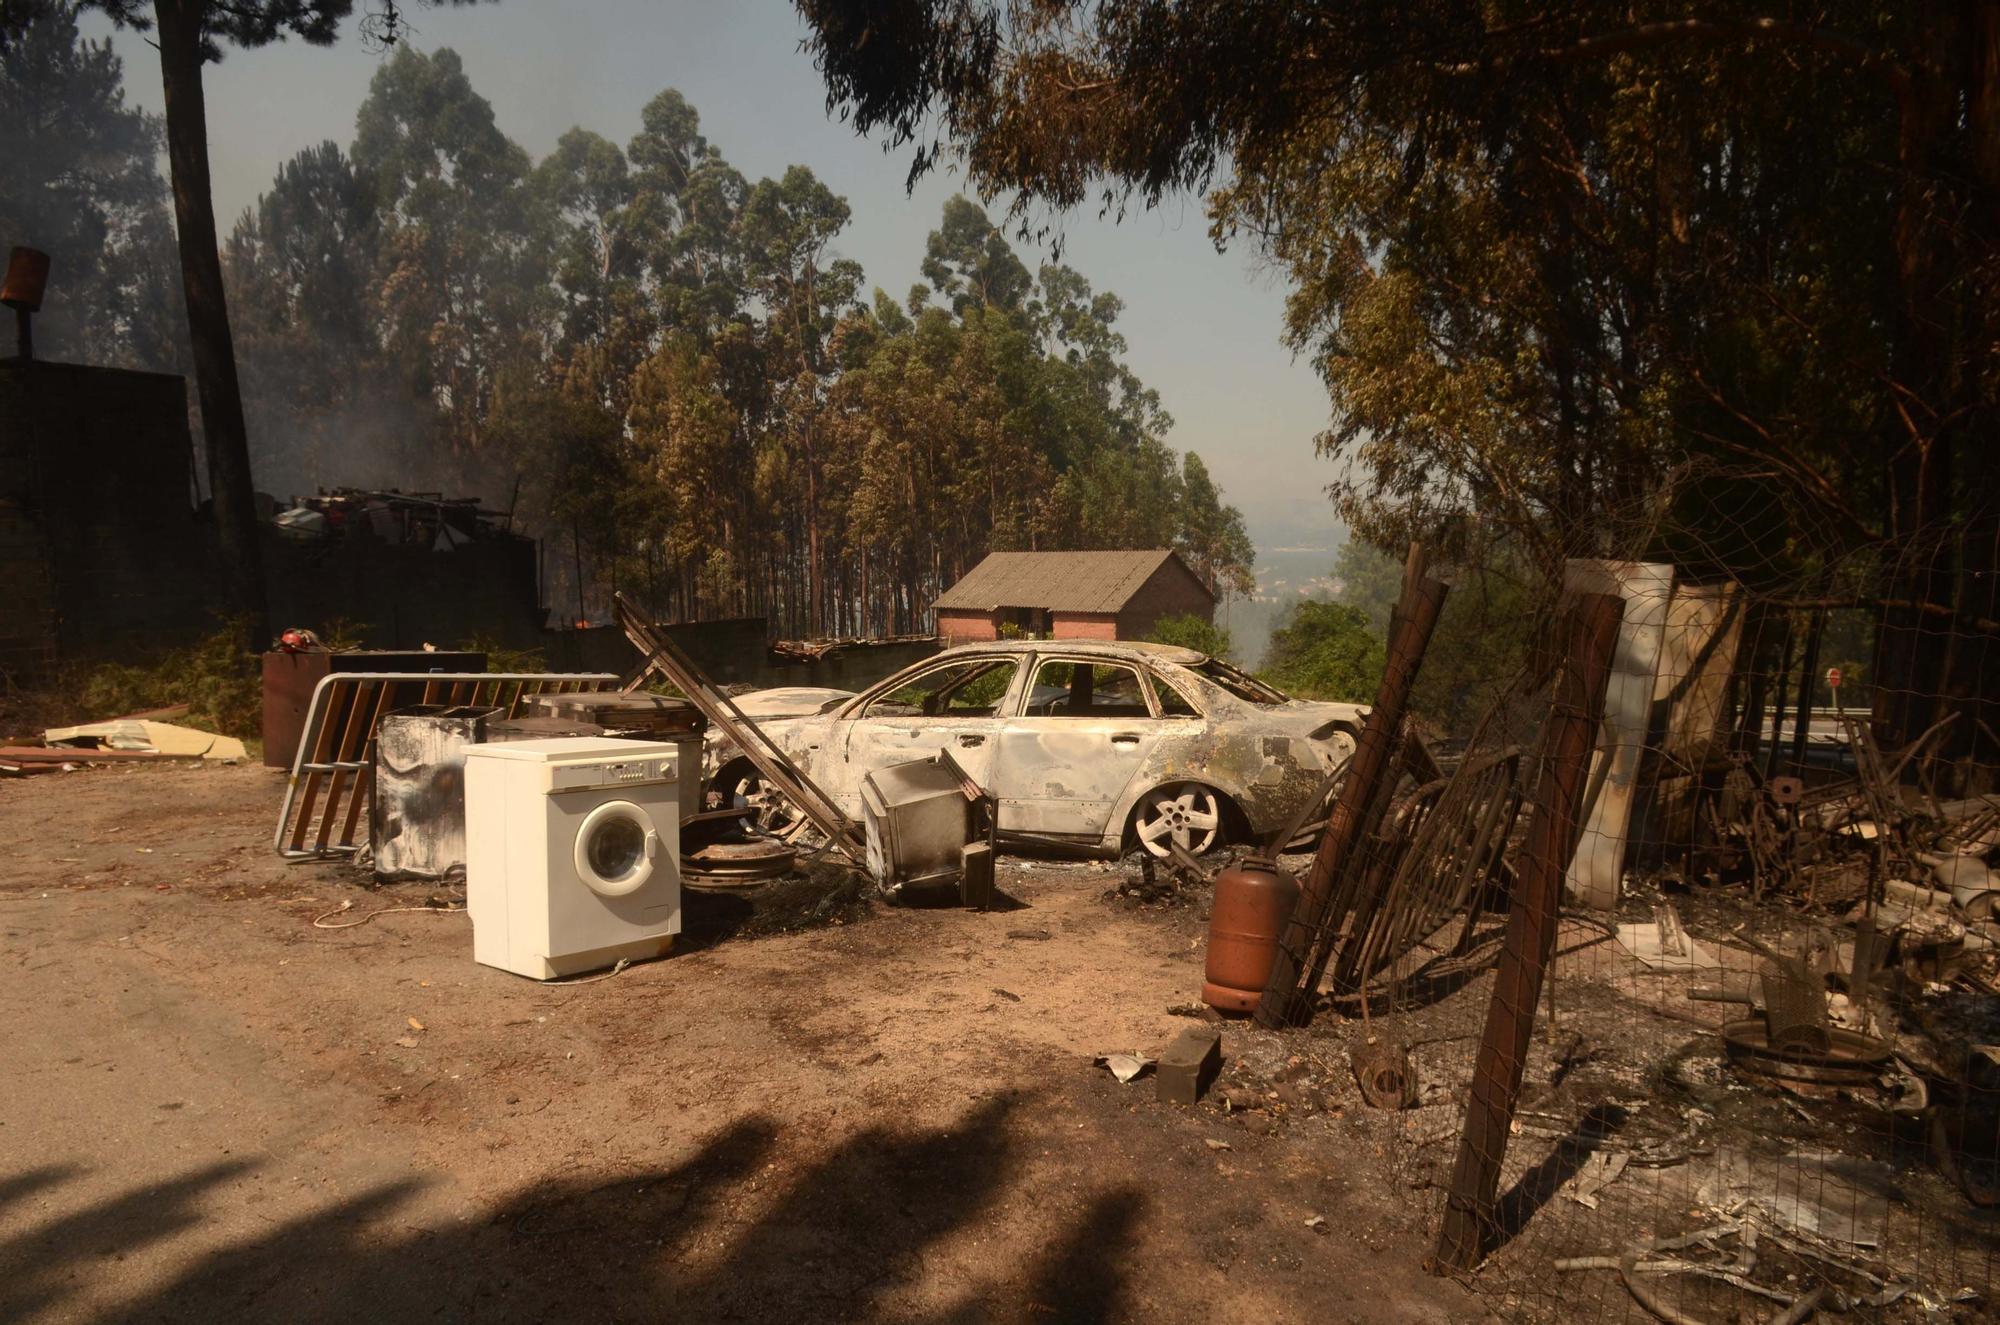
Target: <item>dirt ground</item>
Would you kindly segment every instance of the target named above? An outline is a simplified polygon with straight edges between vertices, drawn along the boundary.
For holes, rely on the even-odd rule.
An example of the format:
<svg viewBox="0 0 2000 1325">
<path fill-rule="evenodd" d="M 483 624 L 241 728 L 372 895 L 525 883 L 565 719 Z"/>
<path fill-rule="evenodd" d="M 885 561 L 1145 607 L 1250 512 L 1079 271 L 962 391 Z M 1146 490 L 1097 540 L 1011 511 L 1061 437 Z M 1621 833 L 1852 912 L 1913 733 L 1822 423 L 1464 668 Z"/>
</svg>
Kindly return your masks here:
<svg viewBox="0 0 2000 1325">
<path fill-rule="evenodd" d="M 1003 863 L 1001 884 L 1020 907 L 991 913 L 877 907 L 849 923 L 752 938 L 741 899 L 689 896 L 689 940 L 676 955 L 591 984 L 546 986 L 474 965 L 463 914 L 389 914 L 349 930 L 314 929 L 314 916 L 425 901 L 424 888 L 373 889 L 347 865 L 285 865 L 268 848 L 283 779 L 259 767 L 149 767 L 45 775 L 0 787 L 0 1320 L 690 1320 L 1459 1322 L 1488 1319 L 1483 1303 L 1420 1270 L 1429 1230 L 1379 1151 L 1351 1082 L 1311 1075 L 1299 1122 L 1158 1104 L 1149 1079 L 1121 1086 L 1091 1058 L 1107 1050 L 1155 1051 L 1190 1022 L 1167 1011 L 1198 994 L 1203 924 L 1194 908 L 1138 906 L 1113 896 L 1114 866 Z M 1224 1055 L 1285 1059 L 1288 1045 L 1230 1025 Z M 1313 1065 L 1339 1058 L 1339 1040 L 1319 1039 Z"/>
</svg>

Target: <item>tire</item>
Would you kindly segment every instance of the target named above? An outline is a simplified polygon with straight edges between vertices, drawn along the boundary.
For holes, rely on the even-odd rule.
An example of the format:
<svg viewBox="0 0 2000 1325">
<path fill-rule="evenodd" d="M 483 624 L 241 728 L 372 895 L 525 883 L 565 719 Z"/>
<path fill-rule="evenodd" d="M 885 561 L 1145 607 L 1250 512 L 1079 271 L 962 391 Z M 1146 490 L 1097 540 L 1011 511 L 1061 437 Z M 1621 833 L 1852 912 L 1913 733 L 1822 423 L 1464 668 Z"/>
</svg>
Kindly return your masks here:
<svg viewBox="0 0 2000 1325">
<path fill-rule="evenodd" d="M 707 799 L 718 808 L 749 808 L 754 810 L 753 823 L 771 833 L 782 832 L 798 822 L 802 815 L 782 794 L 766 787 L 759 771 L 748 759 L 738 758 L 724 765 L 711 782 Z"/>
</svg>

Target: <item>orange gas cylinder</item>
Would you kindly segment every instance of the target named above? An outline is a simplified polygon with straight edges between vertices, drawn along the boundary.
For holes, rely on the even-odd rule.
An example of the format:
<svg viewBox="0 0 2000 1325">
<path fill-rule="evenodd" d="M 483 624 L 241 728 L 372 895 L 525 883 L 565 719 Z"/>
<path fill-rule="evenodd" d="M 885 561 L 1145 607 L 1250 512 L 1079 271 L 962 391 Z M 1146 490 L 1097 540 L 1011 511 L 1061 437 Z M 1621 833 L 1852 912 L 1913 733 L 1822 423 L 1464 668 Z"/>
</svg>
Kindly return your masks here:
<svg viewBox="0 0 2000 1325">
<path fill-rule="evenodd" d="M 1209 930 L 1203 1001 L 1225 1012 L 1250 1013 L 1256 1010 L 1278 950 L 1279 940 L 1297 902 L 1300 890 L 1292 878 L 1268 859 L 1251 855 L 1222 872 L 1216 879 Z"/>
</svg>

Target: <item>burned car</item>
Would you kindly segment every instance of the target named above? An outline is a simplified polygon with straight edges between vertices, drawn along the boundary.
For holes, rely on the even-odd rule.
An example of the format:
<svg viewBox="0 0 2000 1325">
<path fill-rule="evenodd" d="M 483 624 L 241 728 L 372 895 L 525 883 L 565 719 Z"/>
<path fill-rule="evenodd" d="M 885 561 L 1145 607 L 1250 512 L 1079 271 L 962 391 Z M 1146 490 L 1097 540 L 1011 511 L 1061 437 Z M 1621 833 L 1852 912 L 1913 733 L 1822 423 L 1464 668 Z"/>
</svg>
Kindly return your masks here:
<svg viewBox="0 0 2000 1325">
<path fill-rule="evenodd" d="M 1351 755 L 1367 710 L 1361 706 L 1295 700 L 1219 659 L 1182 647 L 1126 642 L 1017 640 L 959 646 L 904 669 L 861 693 L 795 688 L 749 693 L 735 701 L 850 817 L 861 817 L 861 782 L 873 770 L 946 751 L 997 800 L 1000 829 L 1115 856 L 1135 845 L 1159 857 L 1173 844 L 1198 854 L 1226 841 L 1263 839 L 1287 826 L 1326 793 L 1328 774 Z M 708 761 L 711 805 L 751 805 L 777 815 L 753 765 L 711 729 Z"/>
</svg>

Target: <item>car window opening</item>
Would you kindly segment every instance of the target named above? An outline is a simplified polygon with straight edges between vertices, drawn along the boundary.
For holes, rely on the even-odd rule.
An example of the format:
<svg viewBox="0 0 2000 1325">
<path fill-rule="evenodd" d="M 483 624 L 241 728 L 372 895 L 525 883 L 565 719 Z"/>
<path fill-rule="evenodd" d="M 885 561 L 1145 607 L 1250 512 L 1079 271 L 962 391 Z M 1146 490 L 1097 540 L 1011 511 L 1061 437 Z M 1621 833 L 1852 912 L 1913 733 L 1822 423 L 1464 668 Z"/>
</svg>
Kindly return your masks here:
<svg viewBox="0 0 2000 1325">
<path fill-rule="evenodd" d="M 1130 667 L 1114 664 L 1090 664 L 1051 660 L 1039 665 L 1031 690 L 1028 711 L 1031 715 L 1074 718 L 1142 718 L 1152 716 L 1138 672 Z"/>
<path fill-rule="evenodd" d="M 1162 715 L 1168 717 L 1200 717 L 1201 713 L 1190 699 L 1167 678 L 1155 674 L 1153 687 Z"/>
<path fill-rule="evenodd" d="M 1209 658 L 1192 669 L 1236 697 L 1254 704 L 1273 705 L 1289 702 L 1288 696 L 1250 675 L 1219 659 Z"/>
<path fill-rule="evenodd" d="M 1009 659 L 964 662 L 928 671 L 868 703 L 861 716 L 877 717 L 908 716 L 991 717 L 1010 686 L 1019 663 Z"/>
</svg>

